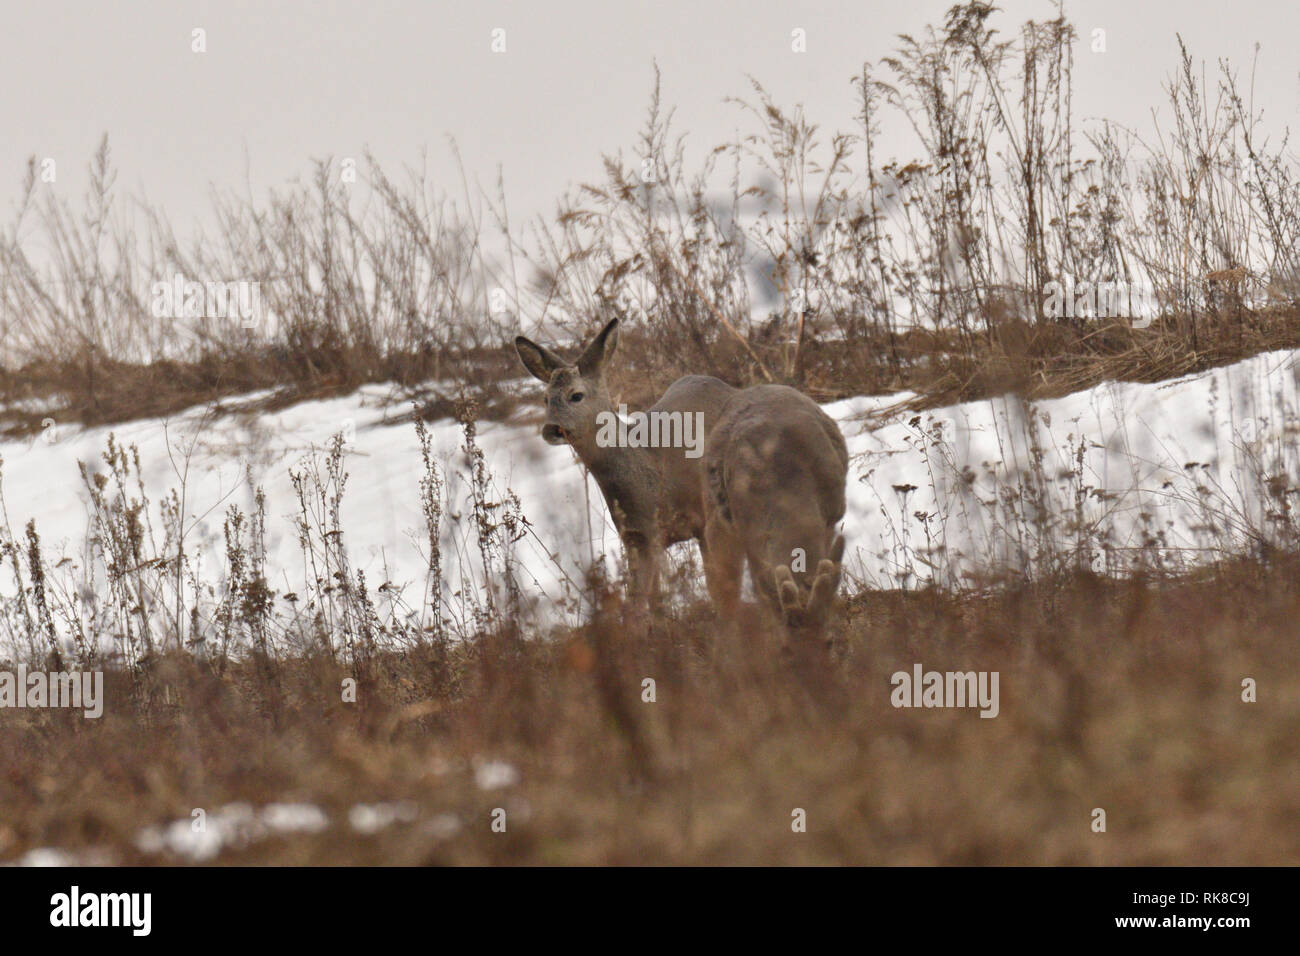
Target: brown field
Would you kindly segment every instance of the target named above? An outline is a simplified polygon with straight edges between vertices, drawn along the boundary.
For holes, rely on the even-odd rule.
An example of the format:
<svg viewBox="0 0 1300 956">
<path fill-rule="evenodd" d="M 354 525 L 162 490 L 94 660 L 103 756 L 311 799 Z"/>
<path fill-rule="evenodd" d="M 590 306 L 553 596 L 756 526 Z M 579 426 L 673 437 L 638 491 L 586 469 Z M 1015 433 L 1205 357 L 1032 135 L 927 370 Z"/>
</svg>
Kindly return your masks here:
<svg viewBox="0 0 1300 956">
<path fill-rule="evenodd" d="M 1289 561 L 1235 564 L 1189 580 L 1109 582 L 1085 576 L 987 596 L 889 593 L 865 594 L 847 607 L 833 654 L 789 660 L 761 627 L 723 638 L 706 610 L 695 608 L 638 634 L 604 615 L 585 629 L 552 636 L 488 633 L 466 646 L 376 655 L 360 673 L 357 703 L 340 703 L 340 681 L 354 671 L 325 655 L 234 664 L 220 674 L 176 653 L 147 662 L 147 700 L 133 699 L 130 680 L 110 675 L 109 706 L 97 722 L 57 711 L 8 713 L 0 728 L 0 858 L 11 860 L 36 847 L 53 845 L 121 864 L 177 862 L 170 853 L 146 854 L 133 845 L 140 829 L 232 803 L 311 802 L 325 810 L 331 826 L 317 833 L 273 836 L 222 852 L 216 862 L 275 864 L 1287 864 L 1300 859 L 1300 658 L 1294 623 L 1300 613 L 1300 567 Z M 913 711 L 891 707 L 889 674 L 921 662 L 927 669 L 1000 671 L 1001 714 L 989 721 L 968 710 Z M 351 806 L 409 800 L 409 818 L 369 836 L 348 827 Z M 475 773 L 489 759 L 515 767 L 498 788 Z M 1246 676 L 1258 684 L 1258 703 L 1241 701 Z M 1091 830 L 1093 808 L 1106 810 L 1106 833 Z M 807 832 L 792 832 L 794 808 L 806 810 Z M 656 680 L 655 703 L 641 700 L 645 677 Z M 506 833 L 490 828 L 497 807 L 506 811 Z"/>
</svg>

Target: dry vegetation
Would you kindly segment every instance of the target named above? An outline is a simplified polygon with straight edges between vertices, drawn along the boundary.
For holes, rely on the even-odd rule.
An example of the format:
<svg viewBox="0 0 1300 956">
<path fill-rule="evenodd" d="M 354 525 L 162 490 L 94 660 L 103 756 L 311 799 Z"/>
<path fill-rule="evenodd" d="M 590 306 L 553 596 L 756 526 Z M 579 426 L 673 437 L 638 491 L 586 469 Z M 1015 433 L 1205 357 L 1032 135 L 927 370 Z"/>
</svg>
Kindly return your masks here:
<svg viewBox="0 0 1300 956">
<path fill-rule="evenodd" d="M 756 608 L 747 609 L 737 636 L 683 589 L 652 621 L 626 614 L 615 583 L 593 574 L 581 596 L 584 624 L 541 630 L 524 610 L 513 547 L 526 521 L 512 495 L 499 502 L 476 445 L 473 408 L 459 408 L 473 474 L 471 516 L 485 573 L 459 616 L 447 604 L 436 527 L 446 519 L 441 474 L 431 454 L 420 484 L 430 545 L 425 593 L 412 603 L 351 569 L 340 521 L 348 478 L 341 441 L 297 475 L 298 539 L 311 580 L 299 594 L 273 590 L 265 574 L 266 509 L 227 511 L 225 556 L 216 572 L 184 538 L 175 496 L 157 508 L 147 499 L 134 450 L 110 444 L 101 474 L 85 476 L 93 517 L 83 556 L 51 564 L 36 530 L 0 527 L 0 557 L 22 588 L 0 605 L 5 641 L 32 668 L 106 671 L 105 716 L 94 721 L 64 710 L 6 711 L 0 727 L 0 856 L 10 860 L 51 845 L 88 862 L 194 861 L 183 847 L 195 809 L 208 813 L 215 838 L 232 805 L 308 804 L 326 815 L 325 829 L 278 835 L 245 830 L 209 858 L 225 863 L 840 863 L 1231 864 L 1292 862 L 1296 856 L 1300 648 L 1294 638 L 1300 563 L 1268 542 L 1298 540 L 1284 494 L 1268 517 L 1291 525 L 1259 537 L 1253 554 L 1190 573 L 1168 568 L 1157 544 L 1122 579 L 1084 572 L 1095 544 L 1082 530 L 1029 522 L 1039 574 L 960 589 L 859 590 L 835 620 L 831 647 L 785 647 Z M 889 677 L 918 663 L 932 670 L 998 671 L 1001 711 L 894 709 Z M 372 834 L 352 826 L 364 806 L 394 817 Z M 160 825 L 181 843 L 160 849 L 141 838 Z M 1258 703 L 1242 702 L 1244 679 L 1258 683 Z M 1090 829 L 1096 807 L 1107 811 L 1107 833 Z M 796 807 L 807 813 L 807 833 L 790 829 Z M 490 829 L 497 811 L 506 811 L 506 833 Z M 415 435 L 430 447 L 419 415 Z"/>
<path fill-rule="evenodd" d="M 1169 82 L 1160 125 L 1141 132 L 1079 119 L 1071 112 L 1075 30 L 1065 18 L 1027 23 L 1008 39 L 993 28 L 993 7 L 971 2 L 952 8 L 942 25 L 900 40 L 897 52 L 853 79 L 861 108 L 847 128 L 825 136 L 800 108 L 785 108 L 755 83 L 752 99 L 735 101 L 746 131 L 693 163 L 656 86 L 633 156 L 605 156 L 605 178 L 565 197 L 553 222 L 512 223 L 502 182 L 449 199 L 422 165 L 394 176 L 368 155 L 354 168 L 333 157 L 316 161 L 310 181 L 286 186 L 262 201 L 233 190 L 212 197 L 212 232 L 181 243 L 161 209 L 120 196 L 106 138 L 91 163 L 89 191 L 78 209 L 31 164 L 11 224 L 0 233 L 0 387 L 11 431 L 38 429 L 43 415 L 95 423 L 150 416 L 250 390 L 278 389 L 283 402 L 390 381 L 400 399 L 475 389 L 484 408 L 509 407 L 502 381 L 516 376 L 509 338 L 541 319 L 579 338 L 617 313 L 643 332 L 629 398 L 645 397 L 686 371 L 711 373 L 737 385 L 771 380 L 795 383 L 820 398 L 913 389 L 921 407 L 1012 390 L 1049 395 L 1110 378 L 1157 379 L 1299 341 L 1300 183 L 1285 131 L 1270 130 L 1230 64 L 1209 77 L 1185 49 Z M 256 283 L 268 318 L 249 329 L 230 319 L 154 316 L 151 287 L 176 277 Z M 1043 311 L 1048 283 L 1065 280 L 1146 283 L 1159 317 L 1149 329 L 1105 317 L 1053 318 Z M 907 130 L 916 153 L 886 161 L 879 142 L 884 128 Z"/>
<path fill-rule="evenodd" d="M 291 659 L 233 664 L 221 671 L 171 651 L 149 664 L 153 701 L 130 704 L 131 681 L 117 673 L 105 717 L 96 723 L 53 711 L 6 718 L 0 738 L 3 762 L 0 854 L 11 859 L 36 846 L 103 849 L 120 862 L 160 862 L 133 845 L 145 822 L 189 821 L 194 807 L 309 799 L 332 817 L 331 829 L 234 847 L 218 858 L 229 863 L 468 863 L 1285 864 L 1297 859 L 1296 748 L 1300 682 L 1294 624 L 1300 605 L 1296 563 L 1236 564 L 1199 580 L 1113 582 L 1083 576 L 987 596 L 876 593 L 852 602 L 843 625 L 843 650 L 835 662 L 786 663 L 761 631 L 732 644 L 702 612 L 662 622 L 642 638 L 604 617 L 547 642 L 493 632 L 447 651 L 428 644 L 372 658 L 362 673 L 357 705 L 339 703 L 339 682 L 357 671 L 326 650 Z M 889 706 L 889 674 L 917 661 L 929 666 L 995 668 L 1002 674 L 1002 714 L 989 721 L 970 711 L 906 711 Z M 412 818 L 372 836 L 354 833 L 346 821 L 354 804 L 409 800 Z M 493 790 L 476 785 L 476 761 L 505 760 L 519 771 L 518 783 Z M 1260 704 L 1241 704 L 1240 681 L 1251 674 L 1260 680 Z M 1108 833 L 1089 830 L 1094 807 L 1107 809 Z M 792 809 L 807 810 L 808 833 L 791 832 Z M 506 809 L 507 833 L 490 832 L 491 812 Z M 642 703 L 641 680 L 656 679 L 656 703 Z"/>
<path fill-rule="evenodd" d="M 84 211 L 42 192 L 34 164 L 14 224 L 0 235 L 0 390 L 10 431 L 34 431 L 48 414 L 94 424 L 148 416 L 255 390 L 268 405 L 390 381 L 396 398 L 416 398 L 428 564 L 420 593 L 390 591 L 351 569 L 340 517 L 347 476 L 340 442 L 296 479 L 298 538 L 310 585 L 298 595 L 268 585 L 264 510 L 229 510 L 215 577 L 200 573 L 181 489 L 151 502 L 132 449 L 110 444 L 99 472 L 82 471 L 92 513 L 80 559 L 51 562 L 35 525 L 14 529 L 0 506 L 1 662 L 106 671 L 109 705 L 100 721 L 57 710 L 5 712 L 0 720 L 0 861 L 51 845 L 117 863 L 176 861 L 138 846 L 140 830 L 234 803 L 312 802 L 330 817 L 328 829 L 229 846 L 216 859 L 232 863 L 704 863 L 1225 864 L 1294 862 L 1300 850 L 1296 733 L 1300 723 L 1300 564 L 1291 549 L 1267 545 L 1190 574 L 1137 558 L 1123 579 L 1090 575 L 1067 542 L 1038 565 L 1055 570 L 959 589 L 864 590 L 848 598 L 830 649 L 784 648 L 757 616 L 732 636 L 700 601 L 681 600 L 650 622 L 624 619 L 616 583 L 594 575 L 579 588 L 585 624 L 542 633 L 523 612 L 512 544 L 528 527 L 517 499 L 495 500 L 474 441 L 476 420 L 514 407 L 512 337 L 524 316 L 541 315 L 576 336 L 612 314 L 628 314 L 624 394 L 634 405 L 683 372 L 710 372 L 732 382 L 791 381 L 819 398 L 914 389 L 917 408 L 1011 390 L 1032 400 L 1115 378 L 1159 380 L 1277 347 L 1300 347 L 1295 255 L 1300 235 L 1300 187 L 1286 145 L 1269 142 L 1227 65 L 1212 92 L 1186 54 L 1168 88 L 1173 132 L 1152 141 L 1106 126 L 1085 131 L 1070 115 L 1071 26 L 1063 20 L 1028 25 L 1009 42 L 989 31 L 990 7 L 967 3 L 859 79 L 858 128 L 820 143 L 816 127 L 757 88 L 745 109 L 756 130 L 691 169 L 656 90 L 635 161 L 606 157 L 606 180 L 569 198 L 555 222 L 516 232 L 500 198 L 471 197 L 472 216 L 436 195 L 421 171 L 395 181 L 369 157 L 363 179 L 377 202 L 361 204 L 326 160 L 311 183 L 258 202 L 234 193 L 214 199 L 221 234 L 182 249 L 158 211 L 119 216 L 107 142 L 96 157 Z M 484 575 L 458 617 L 445 607 L 437 531 L 447 505 L 423 420 L 457 416 L 475 472 L 471 508 Z M 226 320 L 163 321 L 150 314 L 149 283 L 170 274 L 257 282 L 279 325 L 248 330 Z M 1044 317 L 1045 284 L 1064 275 L 1152 282 L 1160 313 L 1149 329 L 1100 318 Z M 919 662 L 931 669 L 1000 671 L 1001 715 L 891 707 L 889 675 Z M 889 111 L 913 123 L 921 155 L 881 165 L 873 144 Z M 402 818 L 369 836 L 348 826 L 353 807 L 402 802 Z M 1298 540 L 1286 485 L 1270 542 Z M 34 218 L 52 254 L 43 265 L 24 245 Z M 707 186 L 726 162 L 735 170 L 724 202 Z M 1225 289 L 1204 274 L 1239 268 L 1246 279 Z M 504 267 L 484 251 L 500 235 L 510 250 Z M 1259 703 L 1242 703 L 1242 679 L 1259 681 Z M 807 834 L 791 832 L 793 809 L 807 811 Z M 1090 830 L 1095 807 L 1107 810 L 1108 832 Z M 506 809 L 507 833 L 490 830 L 493 809 Z M 790 310 L 791 290 L 803 290 L 809 311 Z M 757 168 L 764 188 L 741 186 Z"/>
</svg>

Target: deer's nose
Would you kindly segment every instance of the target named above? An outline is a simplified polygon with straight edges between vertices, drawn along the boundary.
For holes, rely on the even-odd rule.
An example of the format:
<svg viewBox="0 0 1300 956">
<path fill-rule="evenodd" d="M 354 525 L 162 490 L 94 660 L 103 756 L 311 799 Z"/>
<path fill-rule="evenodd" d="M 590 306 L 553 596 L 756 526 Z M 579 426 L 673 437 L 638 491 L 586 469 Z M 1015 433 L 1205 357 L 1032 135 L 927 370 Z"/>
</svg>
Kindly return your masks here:
<svg viewBox="0 0 1300 956">
<path fill-rule="evenodd" d="M 568 433 L 561 427 L 553 423 L 546 423 L 543 427 L 541 434 L 544 440 L 549 443 L 555 445 L 568 444 L 570 440 Z"/>
</svg>

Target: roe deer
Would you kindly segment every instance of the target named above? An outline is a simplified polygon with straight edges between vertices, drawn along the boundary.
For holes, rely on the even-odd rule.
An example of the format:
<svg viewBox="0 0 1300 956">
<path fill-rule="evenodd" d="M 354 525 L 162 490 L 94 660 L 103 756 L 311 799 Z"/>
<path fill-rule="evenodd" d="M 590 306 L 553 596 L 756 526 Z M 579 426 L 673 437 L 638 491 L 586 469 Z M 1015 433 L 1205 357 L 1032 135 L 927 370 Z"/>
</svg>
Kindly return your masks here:
<svg viewBox="0 0 1300 956">
<path fill-rule="evenodd" d="M 834 530 L 844 514 L 848 451 L 837 425 L 810 398 L 786 386 L 762 385 L 739 390 L 714 377 L 695 375 L 678 378 L 644 415 L 649 422 L 683 422 L 677 437 L 689 439 L 691 421 L 695 423 L 698 446 L 687 450 L 662 441 L 624 440 L 626 423 L 616 416 L 603 371 L 617 344 L 617 318 L 606 325 L 573 364 L 521 335 L 514 342 L 525 369 L 547 385 L 542 436 L 549 444 L 569 444 L 597 481 L 625 548 L 634 592 L 640 601 L 654 601 L 662 552 L 667 546 L 693 537 L 701 548 L 711 597 L 727 619 L 735 621 L 744 566 L 747 561 L 755 589 L 791 636 L 813 636 L 825 625 L 838 585 L 845 540 Z"/>
</svg>

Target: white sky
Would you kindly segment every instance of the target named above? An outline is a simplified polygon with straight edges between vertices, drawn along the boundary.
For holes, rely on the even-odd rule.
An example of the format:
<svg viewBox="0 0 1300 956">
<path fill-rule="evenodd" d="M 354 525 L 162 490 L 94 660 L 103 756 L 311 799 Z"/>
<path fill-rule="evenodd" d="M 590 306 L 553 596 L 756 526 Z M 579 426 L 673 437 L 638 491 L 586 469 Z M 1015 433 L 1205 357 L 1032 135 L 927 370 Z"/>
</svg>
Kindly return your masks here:
<svg viewBox="0 0 1300 956">
<path fill-rule="evenodd" d="M 851 128 L 855 104 L 849 81 L 865 60 L 875 61 L 894 50 L 896 34 L 940 22 L 949 0 L 902 3 L 867 0 L 705 2 L 593 0 L 537 2 L 196 2 L 149 0 L 109 4 L 46 1 L 6 6 L 0 39 L 0 215 L 9 216 L 28 155 L 57 160 L 59 190 L 78 201 L 86 185 L 85 167 L 102 132 L 109 133 L 121 189 L 163 205 L 181 231 L 207 208 L 208 184 L 237 189 L 247 176 L 255 194 L 306 173 L 310 158 L 356 156 L 367 145 L 390 170 L 418 162 L 422 146 L 453 197 L 462 192 L 445 138 L 455 136 L 469 174 L 490 187 L 501 164 L 514 221 L 549 210 L 566 185 L 600 178 L 600 153 L 633 149 L 650 90 L 654 59 L 662 68 L 665 102 L 674 105 L 694 155 L 734 134 L 741 116 L 723 97 L 748 94 L 747 73 L 761 80 L 782 104 L 802 103 L 824 130 Z M 1177 65 L 1176 31 L 1199 59 L 1229 58 L 1248 76 L 1254 44 L 1262 45 L 1254 86 L 1271 128 L 1300 125 L 1300 5 L 1279 1 L 1091 0 L 1066 7 L 1078 28 L 1076 112 L 1147 128 L 1150 109 L 1162 103 L 1161 83 Z M 1027 17 L 1050 18 L 1053 3 L 1007 0 L 994 23 L 1009 34 Z M 1107 52 L 1091 54 L 1087 38 L 1094 27 L 1106 29 Z M 807 31 L 808 53 L 791 53 L 790 32 L 798 26 Z M 207 53 L 190 52 L 192 28 L 207 30 Z M 507 53 L 490 52 L 491 29 L 506 29 Z"/>
</svg>

